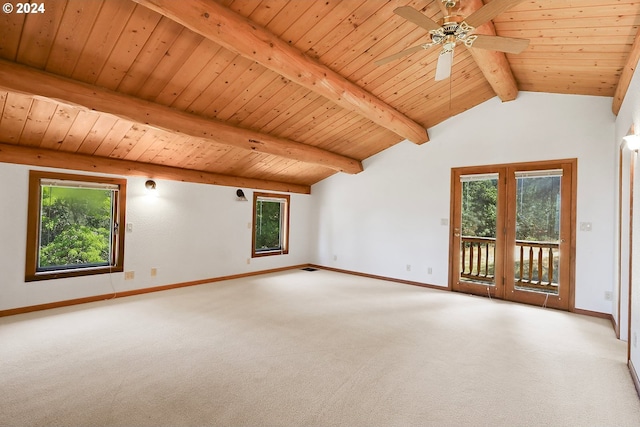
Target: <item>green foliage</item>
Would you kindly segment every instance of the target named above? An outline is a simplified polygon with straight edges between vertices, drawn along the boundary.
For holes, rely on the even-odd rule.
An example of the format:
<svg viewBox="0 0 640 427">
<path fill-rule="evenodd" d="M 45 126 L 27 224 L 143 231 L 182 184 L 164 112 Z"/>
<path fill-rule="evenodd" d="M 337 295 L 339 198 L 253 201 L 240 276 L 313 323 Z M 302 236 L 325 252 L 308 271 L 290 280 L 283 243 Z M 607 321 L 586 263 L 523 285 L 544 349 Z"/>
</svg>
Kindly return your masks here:
<svg viewBox="0 0 640 427">
<path fill-rule="evenodd" d="M 464 236 L 487 237 L 496 238 L 496 219 L 497 197 L 498 193 L 497 186 L 497 179 L 492 180 L 470 181 L 463 183 L 462 198 L 462 232 Z"/>
<path fill-rule="evenodd" d="M 44 186 L 42 189 L 39 267 L 43 268 L 61 266 L 91 264 L 105 264 L 109 262 L 112 216 L 112 192 L 108 190 L 55 187 Z"/>
<path fill-rule="evenodd" d="M 256 208 L 255 241 L 255 250 L 281 249 L 281 235 L 280 231 L 281 225 L 281 203 L 273 201 L 262 201 L 258 200 Z"/>
<path fill-rule="evenodd" d="M 560 188 L 561 177 L 535 177 L 533 178 L 520 178 L 516 180 L 516 210 L 517 220 L 516 239 L 531 241 L 557 241 L 559 232 Z M 495 238 L 497 197 L 497 180 L 464 181 L 462 193 L 462 232 L 464 236 L 486 237 Z"/>
<path fill-rule="evenodd" d="M 522 178 L 517 180 L 516 205 L 517 224 L 516 233 L 516 240 L 539 241 L 559 241 L 560 185 L 561 177 L 537 177 L 535 178 Z"/>
</svg>

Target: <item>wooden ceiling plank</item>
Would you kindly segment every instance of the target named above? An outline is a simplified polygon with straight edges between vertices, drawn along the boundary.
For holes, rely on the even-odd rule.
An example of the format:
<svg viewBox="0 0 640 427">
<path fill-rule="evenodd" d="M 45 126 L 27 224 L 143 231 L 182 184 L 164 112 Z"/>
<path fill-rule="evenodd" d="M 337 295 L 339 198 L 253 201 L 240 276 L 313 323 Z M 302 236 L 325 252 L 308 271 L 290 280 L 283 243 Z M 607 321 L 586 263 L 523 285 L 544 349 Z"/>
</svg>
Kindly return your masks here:
<svg viewBox="0 0 640 427">
<path fill-rule="evenodd" d="M 185 182 L 190 182 L 224 186 L 251 188 L 296 193 L 309 194 L 311 188 L 307 185 L 302 185 L 258 179 L 251 179 L 199 171 L 114 159 L 55 151 L 38 148 L 16 146 L 11 144 L 0 143 L 0 162 L 77 170 L 127 176 L 137 176 Z"/>
<path fill-rule="evenodd" d="M 395 86 L 387 88 L 385 92 L 380 93 L 379 96 L 383 97 L 401 108 L 405 109 L 415 101 L 419 101 L 424 107 L 426 101 L 428 101 L 439 94 L 444 92 L 448 97 L 451 90 L 461 85 L 463 86 L 467 84 L 469 80 L 476 78 L 484 80 L 483 75 L 470 55 L 459 61 L 455 61 L 452 68 L 452 80 L 434 81 L 435 70 L 435 66 L 425 67 L 426 75 L 415 74 L 415 78 L 407 82 L 398 82 Z"/>
<path fill-rule="evenodd" d="M 2 13 L 0 16 L 0 40 L 3 40 L 0 44 L 0 58 L 13 61 L 16 60 L 21 38 L 22 31 L 27 14 L 9 13 Z"/>
<path fill-rule="evenodd" d="M 220 48 L 206 65 L 189 83 L 182 91 L 179 95 L 169 106 L 181 110 L 187 110 L 192 103 L 197 100 L 210 85 L 213 80 L 232 64 L 237 60 L 246 67 L 250 62 L 233 52 Z"/>
<path fill-rule="evenodd" d="M 92 84 L 96 82 L 121 34 L 136 7 L 135 3 L 128 1 L 115 1 L 110 0 L 104 2 L 102 9 L 95 22 L 92 30 L 79 57 L 72 74 L 73 79 Z"/>
<path fill-rule="evenodd" d="M 271 77 L 264 89 L 259 92 L 241 107 L 233 112 L 231 116 L 226 119 L 228 123 L 240 126 L 244 125 L 251 128 L 252 118 L 258 117 L 256 111 L 264 107 L 265 103 L 270 102 L 275 102 L 274 99 L 275 94 L 287 87 L 291 87 L 296 86 L 288 80 L 274 73 L 270 70 L 266 70 L 265 74 Z"/>
<path fill-rule="evenodd" d="M 327 128 L 324 132 L 320 132 L 313 137 L 316 145 L 324 147 L 328 147 L 330 143 L 336 142 L 343 145 L 350 145 L 350 141 L 346 137 L 346 130 L 350 128 L 354 123 L 358 123 L 362 118 L 354 113 L 349 111 L 345 116 L 333 125 Z"/>
<path fill-rule="evenodd" d="M 147 127 L 136 123 L 132 125 L 125 135 L 115 145 L 112 150 L 108 155 L 109 158 L 124 159 L 127 155 L 146 133 L 152 131 Z"/>
<path fill-rule="evenodd" d="M 286 131 L 287 127 L 292 121 L 292 119 L 300 119 L 314 109 L 313 104 L 319 101 L 321 102 L 327 99 L 312 92 L 309 92 L 304 96 L 296 100 L 284 113 L 277 116 L 262 129 L 268 133 L 278 135 L 282 135 L 281 132 Z"/>
<path fill-rule="evenodd" d="M 280 38 L 282 38 L 283 33 L 295 23 L 301 21 L 301 16 L 312 6 L 314 2 L 306 1 L 288 1 L 284 7 L 265 24 L 261 24 L 256 18 L 255 13 L 253 13 L 247 18 L 251 21 L 269 29 L 269 31 Z"/>
<path fill-rule="evenodd" d="M 511 101 L 517 98 L 518 92 L 517 84 L 509 63 L 504 52 L 490 51 L 491 50 L 468 48 L 478 66 L 498 97 L 504 102 Z M 461 5 L 460 12 L 466 18 L 484 6 L 483 0 L 467 0 Z M 475 29 L 473 34 L 492 35 L 496 35 L 496 31 L 493 22 L 489 21 Z M 439 1 L 439 3 L 446 13 L 446 9 Z"/>
<path fill-rule="evenodd" d="M 302 126 L 306 126 L 316 118 L 315 114 L 321 106 L 325 105 L 327 101 L 325 97 L 318 96 L 313 99 L 308 99 L 304 104 L 300 103 L 294 110 L 294 113 L 290 115 L 278 125 L 274 127 L 272 133 L 288 138 L 293 132 L 295 130 Z"/>
<path fill-rule="evenodd" d="M 258 76 L 254 76 L 254 78 L 235 98 L 230 100 L 218 110 L 215 116 L 218 120 L 225 121 L 236 122 L 239 117 L 238 112 L 246 109 L 247 105 L 254 102 L 259 103 L 265 92 L 278 76 L 269 70 L 262 67 L 262 73 Z"/>
<path fill-rule="evenodd" d="M 216 121 L 210 120 L 194 115 L 173 110 L 167 107 L 93 86 L 80 83 L 26 67 L 0 60 L 0 85 L 8 89 L 28 93 L 32 93 L 49 98 L 60 99 L 94 110 L 114 115 L 167 130 L 193 136 L 205 138 L 221 143 L 233 145 L 252 151 L 259 151 L 320 165 L 349 173 L 357 173 L 362 171 L 362 165 L 358 161 L 307 145 L 281 138 L 276 138 L 266 134 L 235 127 Z"/>
<path fill-rule="evenodd" d="M 386 2 L 377 2 L 365 1 L 360 4 L 353 2 L 345 2 L 354 9 L 349 15 L 343 19 L 321 39 L 314 43 L 310 49 L 306 52 L 309 56 L 319 60 L 326 64 L 330 63 L 329 59 L 324 58 L 336 49 L 342 51 L 343 48 L 348 48 L 348 45 L 358 39 L 358 31 L 361 25 L 366 25 L 367 20 L 373 16 L 376 12 L 384 6 Z M 331 17 L 331 21 L 335 21 L 335 18 Z"/>
<path fill-rule="evenodd" d="M 259 129 L 262 131 L 268 132 L 269 125 L 272 121 L 277 119 L 280 115 L 290 110 L 292 105 L 302 98 L 308 95 L 310 91 L 303 87 L 292 84 L 287 84 L 270 101 L 264 104 L 244 121 L 243 125 L 250 121 L 250 127 L 254 129 Z"/>
<path fill-rule="evenodd" d="M 161 137 L 153 138 L 151 144 L 147 146 L 145 150 L 138 157 L 134 159 L 133 153 L 128 160 L 134 160 L 138 162 L 149 163 L 155 163 L 156 159 L 158 159 L 161 154 L 166 148 L 170 141 L 165 134 L 161 133 Z"/>
<path fill-rule="evenodd" d="M 3 111 L 2 120 L 0 123 L 0 134 L 5 142 L 17 144 L 20 143 L 21 135 L 26 124 L 27 119 L 33 100 L 31 97 L 25 95 L 13 93 L 9 93 L 5 101 L 5 106 Z"/>
<path fill-rule="evenodd" d="M 294 132 L 292 135 L 296 135 L 294 140 L 313 141 L 314 145 L 321 146 L 320 140 L 322 135 L 325 135 L 332 132 L 339 127 L 340 123 L 347 120 L 347 119 L 352 113 L 346 110 L 335 108 L 335 105 L 331 105 L 329 108 L 325 108 L 323 112 L 324 116 L 323 120 L 319 121 L 317 125 L 309 128 L 302 128 Z"/>
<path fill-rule="evenodd" d="M 615 115 L 618 115 L 620 109 L 625 97 L 632 78 L 640 60 L 640 30 L 638 30 L 632 47 L 622 71 L 618 84 L 616 88 L 612 105 L 612 110 Z"/>
<path fill-rule="evenodd" d="M 214 118 L 219 110 L 225 106 L 246 89 L 256 77 L 264 68 L 258 64 L 239 56 L 236 61 L 231 64 L 213 80 L 209 86 L 186 110 L 192 112 L 208 117 Z"/>
<path fill-rule="evenodd" d="M 170 144 L 183 148 L 183 142 L 187 137 L 183 136 L 175 138 L 176 137 L 170 139 L 164 132 L 153 129 L 148 129 L 137 141 L 133 143 L 131 147 L 122 158 L 125 160 L 135 161 L 139 161 L 140 157 L 150 149 L 154 145 L 164 147 L 158 153 L 163 151 Z M 165 164 L 155 160 L 151 163 L 158 164 Z M 172 166 L 176 167 L 177 160 Z"/>
<path fill-rule="evenodd" d="M 177 72 L 170 76 L 170 79 L 153 101 L 168 106 L 172 105 L 192 83 L 203 71 L 215 57 L 216 53 L 222 50 L 222 47 L 204 38 L 189 57 L 182 65 Z"/>
<path fill-rule="evenodd" d="M 366 0 L 361 0 L 345 1 L 339 0 L 337 4 L 332 8 L 330 15 L 325 15 L 325 19 L 318 20 L 316 25 L 308 25 L 307 31 L 296 41 L 292 44 L 295 48 L 309 56 L 317 58 L 315 51 L 311 49 L 333 31 L 334 31 L 339 23 L 349 18 L 353 12 L 354 8 L 356 8 Z"/>
<path fill-rule="evenodd" d="M 98 148 L 113 128 L 119 119 L 117 117 L 110 115 L 104 115 L 100 114 L 96 122 L 76 152 L 80 154 L 86 154 L 90 155 L 95 153 Z"/>
<path fill-rule="evenodd" d="M 52 150 L 57 150 L 59 146 L 64 140 L 80 110 L 71 106 L 58 103 L 56 109 L 55 113 L 46 131 L 40 144 L 40 148 Z M 6 142 L 6 139 L 2 139 Z"/>
<path fill-rule="evenodd" d="M 4 115 L 4 111 L 5 105 L 9 92 L 0 90 L 0 122 L 1 124 Z"/>
<path fill-rule="evenodd" d="M 150 77 L 153 74 L 157 73 L 156 68 L 161 61 L 166 58 L 169 50 L 181 33 L 184 28 L 173 21 L 163 18 L 158 23 L 141 50 L 117 87 L 117 91 L 128 94 L 135 95 Z"/>
<path fill-rule="evenodd" d="M 226 7 L 244 16 L 248 16 L 258 9 L 267 7 L 270 0 L 256 0 L 252 1 L 238 0 L 231 1 L 227 0 L 223 0 L 219 2 Z"/>
<path fill-rule="evenodd" d="M 21 145 L 36 146 L 40 145 L 52 118 L 55 113 L 57 105 L 54 103 L 44 100 L 38 99 L 34 99 L 30 109 L 24 129 L 22 133 L 20 143 Z"/>
<path fill-rule="evenodd" d="M 625 16 L 633 15 L 637 13 L 637 1 L 631 0 L 627 2 L 619 1 L 614 2 L 616 3 L 599 1 L 591 5 L 587 1 L 575 2 L 571 4 L 559 2 L 554 0 L 540 5 L 536 8 L 532 9 L 524 3 L 513 9 L 500 15 L 493 20 L 496 25 L 500 25 L 504 22 L 557 21 L 562 21 L 574 19 L 584 19 L 588 17 L 610 18 L 615 19 Z M 562 27 L 562 22 L 555 23 Z"/>
<path fill-rule="evenodd" d="M 611 27 L 611 26 L 587 28 L 577 28 L 553 31 L 553 29 L 543 30 L 533 26 L 531 27 L 522 26 L 511 29 L 500 29 L 500 36 L 531 39 L 531 44 L 576 44 L 580 45 L 591 44 L 618 44 L 623 43 L 632 44 L 635 35 L 633 31 L 637 30 L 638 26 L 626 27 Z"/>
<path fill-rule="evenodd" d="M 203 153 L 207 150 L 208 144 L 204 141 L 197 138 L 191 137 L 187 137 L 182 144 L 182 157 L 176 161 L 176 167 L 185 168 L 190 168 L 189 165 L 198 155 Z M 231 147 L 224 146 L 227 150 Z"/>
<path fill-rule="evenodd" d="M 299 19 L 290 22 L 290 26 L 278 36 L 285 41 L 299 49 L 301 48 L 297 43 L 315 27 L 315 25 L 309 25 L 309 22 L 322 23 L 327 16 L 333 17 L 334 9 L 343 1 L 339 0 L 326 0 L 324 1 L 307 2 L 312 5 Z M 273 25 L 263 25 L 273 32 Z M 250 20 L 256 22 L 251 15 Z M 304 49 L 308 48 L 309 44 L 308 42 Z"/>
<path fill-rule="evenodd" d="M 108 157 L 113 151 L 117 145 L 131 129 L 134 124 L 130 121 L 121 119 L 114 116 L 117 120 L 111 129 L 107 133 L 105 137 L 97 147 L 93 154 L 100 157 Z"/>
<path fill-rule="evenodd" d="M 181 33 L 156 65 L 147 79 L 139 87 L 135 94 L 137 97 L 151 101 L 157 98 L 162 91 L 169 83 L 174 76 L 179 73 L 181 68 L 185 66 L 187 62 L 192 56 L 200 44 L 204 40 L 202 36 L 182 27 Z"/>
<path fill-rule="evenodd" d="M 86 42 L 93 28 L 94 23 L 103 5 L 103 0 L 92 1 L 74 0 L 69 0 L 68 4 L 64 12 L 61 22 L 44 70 L 67 77 L 71 76 Z"/>
<path fill-rule="evenodd" d="M 80 110 L 62 143 L 58 145 L 57 149 L 62 151 L 73 152 L 77 151 L 95 124 L 100 114 L 93 111 Z"/>
<path fill-rule="evenodd" d="M 58 30 L 67 3 L 66 1 L 46 2 L 46 13 L 27 14 L 23 28 L 22 35 L 17 55 L 17 61 L 24 64 L 40 69 L 44 68 L 48 58 Z"/>
<path fill-rule="evenodd" d="M 156 28 L 161 18 L 158 14 L 154 13 L 143 7 L 137 7 L 134 11 L 122 32 L 109 57 L 108 62 L 109 66 L 103 68 L 94 84 L 112 90 L 116 90 L 123 80 L 129 70 Z"/>
<path fill-rule="evenodd" d="M 429 140 L 427 134 L 423 127 L 328 68 L 313 60 L 263 28 L 257 26 L 241 16 L 216 3 L 199 0 L 178 3 L 165 0 L 135 0 L 140 3 L 219 43 L 228 49 L 256 61 L 293 81 L 330 99 L 343 107 L 359 113 L 381 126 L 389 128 L 400 135 L 417 143 L 423 143 Z"/>
<path fill-rule="evenodd" d="M 329 125 L 328 121 L 335 122 L 333 118 L 337 111 L 342 111 L 346 113 L 344 109 L 339 109 L 330 101 L 320 96 L 313 104 L 312 109 L 308 109 L 306 116 L 296 121 L 290 120 L 288 121 L 287 128 L 282 130 L 282 136 L 296 140 L 300 140 L 298 137 L 294 138 L 293 135 L 300 135 L 314 129 L 319 130 Z M 312 138 L 303 140 L 316 145 Z"/>
<path fill-rule="evenodd" d="M 521 56 L 525 55 L 534 55 L 538 54 L 542 55 L 546 53 L 553 55 L 561 55 L 562 53 L 571 54 L 597 54 L 598 56 L 602 54 L 607 55 L 619 55 L 622 53 L 626 54 L 629 50 L 629 45 L 623 43 L 619 44 L 606 45 L 602 44 L 591 44 L 587 42 L 587 44 L 581 45 L 546 44 L 530 44 L 526 51 L 517 55 Z"/>
</svg>

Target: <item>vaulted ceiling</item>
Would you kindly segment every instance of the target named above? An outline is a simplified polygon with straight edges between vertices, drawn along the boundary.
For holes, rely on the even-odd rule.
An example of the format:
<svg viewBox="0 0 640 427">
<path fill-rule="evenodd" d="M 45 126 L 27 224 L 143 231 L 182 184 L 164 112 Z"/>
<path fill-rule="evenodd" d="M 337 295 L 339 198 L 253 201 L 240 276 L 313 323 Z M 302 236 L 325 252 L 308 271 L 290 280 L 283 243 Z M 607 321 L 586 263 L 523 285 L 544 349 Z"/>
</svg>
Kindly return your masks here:
<svg viewBox="0 0 640 427">
<path fill-rule="evenodd" d="M 527 48 L 519 54 L 502 53 L 457 45 L 450 79 L 433 81 L 440 48 L 433 46 L 377 67 L 375 61 L 430 40 L 427 31 L 393 12 L 399 7 L 408 5 L 436 21 L 444 15 L 441 0 L 180 0 L 50 0 L 36 13 L 0 13 L 0 161 L 226 185 L 306 193 L 312 184 L 336 173 L 360 173 L 363 160 L 406 139 L 418 144 L 429 142 L 426 129 L 496 96 L 506 102 L 517 102 L 518 90 L 613 97 L 612 110 L 617 113 L 640 55 L 640 2 L 628 0 L 515 0 L 509 9 L 477 29 L 477 33 L 531 39 Z M 460 0 L 460 13 L 466 17 L 484 5 L 482 0 Z"/>
</svg>

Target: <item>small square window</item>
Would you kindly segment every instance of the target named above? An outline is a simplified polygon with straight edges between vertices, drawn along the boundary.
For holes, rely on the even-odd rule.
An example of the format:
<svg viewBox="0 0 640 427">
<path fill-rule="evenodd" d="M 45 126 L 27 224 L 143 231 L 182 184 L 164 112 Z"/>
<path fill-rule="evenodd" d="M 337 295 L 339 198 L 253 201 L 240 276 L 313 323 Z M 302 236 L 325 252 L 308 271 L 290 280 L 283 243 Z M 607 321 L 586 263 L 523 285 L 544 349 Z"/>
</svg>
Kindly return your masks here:
<svg viewBox="0 0 640 427">
<path fill-rule="evenodd" d="M 254 193 L 253 231 L 252 248 L 252 257 L 283 254 L 288 254 L 288 249 L 289 203 L 290 199 L 289 195 L 284 195 L 260 193 Z"/>
</svg>

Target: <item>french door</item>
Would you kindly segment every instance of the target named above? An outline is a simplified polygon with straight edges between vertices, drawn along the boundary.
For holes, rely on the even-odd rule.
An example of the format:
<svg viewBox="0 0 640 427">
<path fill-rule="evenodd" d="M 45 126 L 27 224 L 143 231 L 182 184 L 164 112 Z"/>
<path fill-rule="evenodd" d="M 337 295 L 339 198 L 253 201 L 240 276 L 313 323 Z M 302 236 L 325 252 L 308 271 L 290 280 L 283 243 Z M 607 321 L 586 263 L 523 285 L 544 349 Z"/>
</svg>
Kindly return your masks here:
<svg viewBox="0 0 640 427">
<path fill-rule="evenodd" d="M 450 259 L 450 287 L 456 291 L 567 310 L 573 310 L 573 288 L 575 240 L 575 187 L 576 159 L 558 161 L 459 168 L 452 170 L 452 189 Z"/>
</svg>

